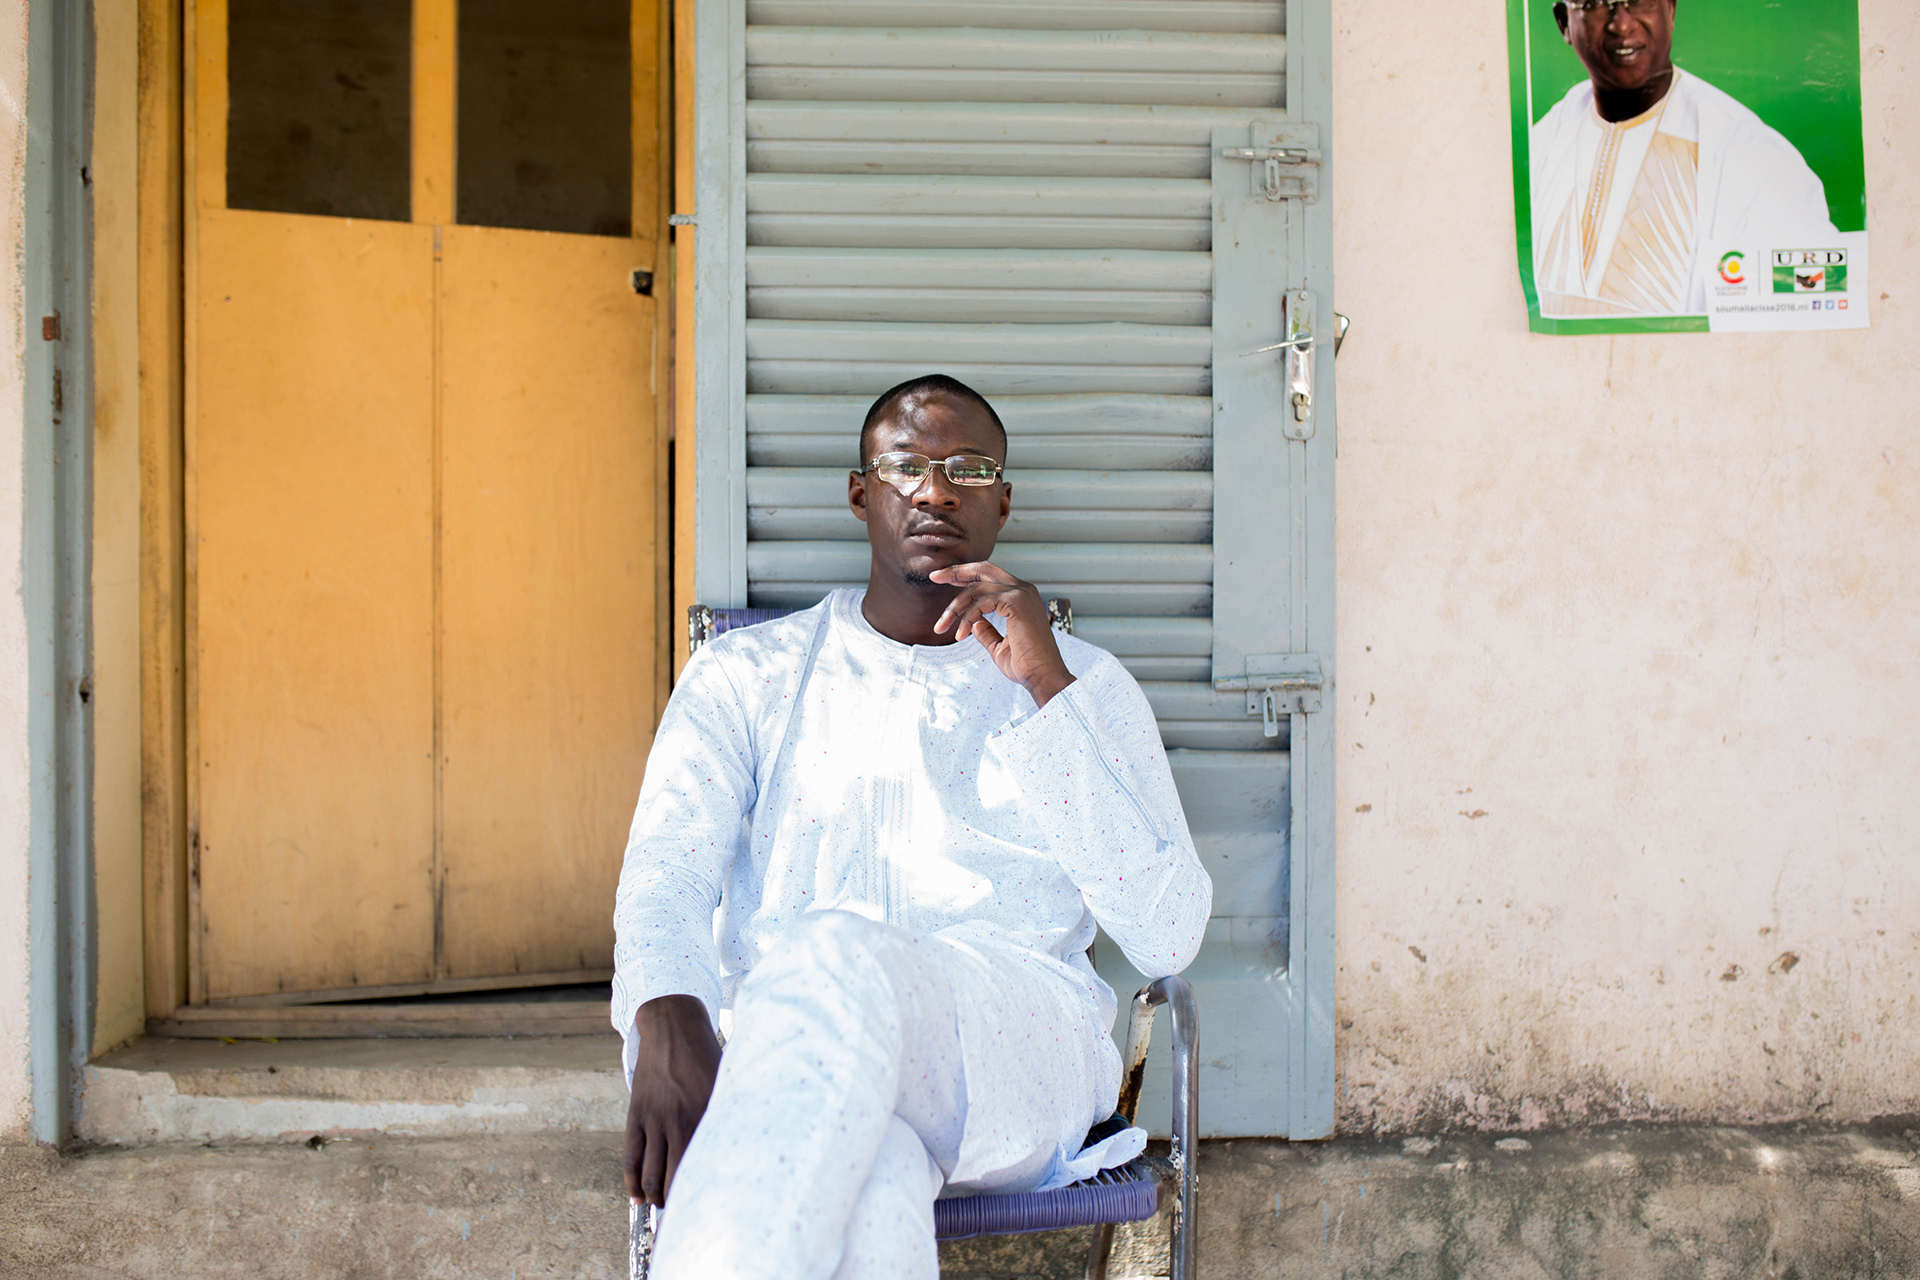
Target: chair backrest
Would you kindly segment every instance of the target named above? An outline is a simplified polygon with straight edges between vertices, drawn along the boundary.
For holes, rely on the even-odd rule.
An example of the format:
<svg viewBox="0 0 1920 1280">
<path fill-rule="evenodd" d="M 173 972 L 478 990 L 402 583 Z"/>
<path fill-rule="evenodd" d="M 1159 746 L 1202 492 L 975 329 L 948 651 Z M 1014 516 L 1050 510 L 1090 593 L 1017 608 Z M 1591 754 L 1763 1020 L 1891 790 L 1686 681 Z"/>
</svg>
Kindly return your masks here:
<svg viewBox="0 0 1920 1280">
<path fill-rule="evenodd" d="M 689 654 L 697 651 L 701 646 L 715 637 L 733 629 L 770 621 L 787 616 L 797 610 L 782 608 L 713 608 L 699 603 L 688 607 L 688 624 Z M 1046 601 L 1050 625 L 1057 630 L 1071 635 L 1074 629 L 1071 601 L 1068 597 L 1054 597 Z"/>
</svg>

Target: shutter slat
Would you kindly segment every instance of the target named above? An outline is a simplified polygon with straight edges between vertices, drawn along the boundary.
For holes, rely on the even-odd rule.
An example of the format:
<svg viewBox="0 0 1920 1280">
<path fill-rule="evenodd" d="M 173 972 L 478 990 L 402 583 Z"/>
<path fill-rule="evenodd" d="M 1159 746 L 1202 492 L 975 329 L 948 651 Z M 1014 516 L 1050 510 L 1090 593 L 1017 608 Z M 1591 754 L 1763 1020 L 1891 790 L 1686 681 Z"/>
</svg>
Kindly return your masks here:
<svg viewBox="0 0 1920 1280">
<path fill-rule="evenodd" d="M 1040 437 L 1021 435 L 1013 455 L 1024 466 L 1065 468 L 1093 457 L 1108 468 L 1121 469 L 1208 471 L 1211 465 L 1211 443 L 1182 436 L 1129 437 L 1116 439 L 1097 433 L 1078 436 Z M 856 417 L 833 435 L 766 433 L 749 437 L 747 459 L 749 466 L 827 466 L 850 469 L 856 462 Z"/>
<path fill-rule="evenodd" d="M 1198 327 L 1211 322 L 1210 254 L 1110 250 L 1072 253 L 1023 250 L 943 251 L 759 247 L 747 255 L 749 319 L 857 320 L 898 322 L 1080 324 L 1111 321 Z"/>
<path fill-rule="evenodd" d="M 906 323 L 918 320 L 946 323 L 1013 321 L 1041 324 L 1077 324 L 1108 320 L 1161 325 L 1205 325 L 1211 318 L 1210 294 L 1141 291 L 940 289 L 930 288 L 759 287 L 747 290 L 747 311 L 750 319 L 853 320 Z"/>
<path fill-rule="evenodd" d="M 1048 176 L 1063 174 L 1110 177 L 1198 177 L 1206 175 L 1211 160 L 1204 148 L 1164 146 L 1039 143 L 1006 144 L 984 142 L 942 144 L 938 165 L 960 167 L 975 174 Z M 925 173 L 931 163 L 924 144 L 903 142 L 797 141 L 783 140 L 748 142 L 748 163 L 757 172 L 781 172 L 909 174 Z"/>
<path fill-rule="evenodd" d="M 1211 247 L 1211 226 L 1207 218 L 1103 216 L 1094 214 L 1030 217 L 1012 213 L 1001 215 L 871 215 L 855 213 L 761 213 L 746 218 L 748 239 L 754 245 L 902 248 L 1092 248 L 1205 251 Z"/>
<path fill-rule="evenodd" d="M 1076 635 L 1121 657 L 1149 656 L 1206 657 L 1211 653 L 1212 629 L 1210 620 L 1182 618 L 1119 618 L 1090 616 L 1076 621 Z"/>
<path fill-rule="evenodd" d="M 1204 253 L 1148 252 L 1139 251 L 893 250 L 799 247 L 755 247 L 747 255 L 748 286 L 803 286 L 848 288 L 953 286 L 962 284 L 972 289 L 1209 292 L 1211 285 L 1211 256 Z"/>
<path fill-rule="evenodd" d="M 1119 511 L 1194 511 L 1212 513 L 1212 474 L 1188 471 L 1061 470 L 1022 468 L 1007 477 L 1015 482 L 1016 512 Z M 839 509 L 850 523 L 854 519 L 845 507 L 847 472 L 838 468 L 752 467 L 747 472 L 748 504 L 761 507 L 806 506 Z M 854 537 L 865 535 L 850 529 Z"/>
<path fill-rule="evenodd" d="M 907 5 L 898 0 L 748 0 L 747 21 L 753 24 L 804 26 L 845 24 L 854 26 L 1035 28 L 1056 30 L 1103 29 L 1281 33 L 1284 29 L 1284 4 L 1277 0 L 919 0 Z"/>
<path fill-rule="evenodd" d="M 1285 74 L 1286 38 L 1278 34 L 1110 30 L 1099 31 L 945 28 L 749 25 L 745 32 L 750 98 L 768 96 L 752 92 L 752 77 L 775 68 L 900 71 L 974 70 L 999 75 L 1023 72 L 1088 74 L 1149 73 L 1200 80 L 1231 75 L 1276 77 Z"/>
<path fill-rule="evenodd" d="M 747 94 L 756 99 L 864 100 L 878 102 L 963 100 L 1264 107 L 1285 96 L 1282 73 L 1198 73 L 1063 71 L 1025 71 L 918 69 L 909 72 L 880 67 L 779 67 L 747 72 Z"/>
<path fill-rule="evenodd" d="M 748 144 L 774 140 L 894 143 L 916 147 L 934 164 L 920 172 L 972 173 L 970 166 L 948 162 L 948 144 L 995 141 L 1008 146 L 1091 143 L 1106 147 L 1138 145 L 1174 148 L 1208 158 L 1212 129 L 1244 127 L 1246 111 L 1175 105 L 947 101 L 894 103 L 881 111 L 868 102 L 771 100 L 750 102 L 747 109 Z M 1196 176 L 1211 176 L 1209 165 Z"/>
<path fill-rule="evenodd" d="M 1028 436 L 1076 435 L 1091 430 L 1103 435 L 1149 436 L 1172 435 L 1211 442 L 1211 403 L 1206 397 L 1153 396 L 1118 393 L 1086 393 L 1065 395 L 1006 396 L 995 402 L 996 411 L 1011 433 L 1020 436 L 1023 450 Z M 760 433 L 833 436 L 851 440 L 870 404 L 872 396 L 838 395 L 791 396 L 749 395 L 746 406 L 749 438 Z"/>
<path fill-rule="evenodd" d="M 1203 180 L 1154 178 L 1022 177 L 959 175 L 905 176 L 853 174 L 754 174 L 747 181 L 748 217 L 771 213 L 861 215 L 961 215 L 981 217 L 1078 217 L 1103 208 L 1125 209 L 1127 218 L 1210 219 L 1211 183 Z"/>
<path fill-rule="evenodd" d="M 1147 542 L 1184 543 L 1210 543 L 1213 524 L 1211 511 L 1147 510 L 1111 511 L 1039 511 L 1015 509 L 997 539 L 1001 547 L 1024 542 L 1108 542 L 1123 539 Z M 748 536 L 756 540 L 812 540 L 844 537 L 848 526 L 860 527 L 843 502 L 836 506 L 783 506 L 776 509 L 752 504 L 748 509 Z"/>
<path fill-rule="evenodd" d="M 1071 584 L 1156 586 L 1168 584 L 1205 585 L 1211 582 L 1212 556 L 1210 547 L 1172 544 L 1124 543 L 1098 544 L 1026 543 L 996 551 L 996 560 L 1011 572 L 1026 579 L 1064 587 Z M 751 543 L 748 549 L 749 579 L 799 578 L 864 583 L 869 565 L 869 550 L 864 538 L 857 541 L 802 541 Z M 1103 613 L 1107 610 L 1089 609 L 1088 613 Z"/>
<path fill-rule="evenodd" d="M 1050 582 L 1042 578 L 1033 578 L 1044 596 L 1066 595 L 1073 601 L 1076 617 L 1083 611 L 1130 616 L 1175 616 L 1202 617 L 1210 614 L 1213 599 L 1210 586 L 1175 583 L 1084 583 Z M 761 549 L 799 545 L 791 543 L 749 544 L 748 595 L 754 607 L 805 608 L 817 603 L 831 590 L 866 586 L 866 544 L 856 544 L 860 557 L 858 575 L 802 579 L 785 576 L 789 566 L 770 566 L 775 571 L 764 577 L 754 576 L 754 554 Z M 1006 558 L 996 552 L 996 561 L 1004 562 Z"/>
<path fill-rule="evenodd" d="M 851 388 L 875 395 L 896 384 L 935 368 L 963 381 L 989 397 L 1004 393 L 1067 393 L 1117 389 L 1167 395 L 1203 394 L 1211 388 L 1208 366 L 1176 366 L 1056 365 L 967 362 L 933 356 L 908 362 L 891 363 L 824 360 L 749 360 L 746 389 L 754 393 L 819 394 Z"/>
<path fill-rule="evenodd" d="M 1118 323 L 1077 325 L 941 324 L 882 324 L 846 321 L 827 322 L 765 320 L 747 324 L 747 360 L 800 360 L 857 357 L 873 362 L 1001 359 L 1034 364 L 1128 365 L 1141 363 L 1203 367 L 1211 361 L 1211 329 L 1197 326 L 1149 326 Z"/>
</svg>

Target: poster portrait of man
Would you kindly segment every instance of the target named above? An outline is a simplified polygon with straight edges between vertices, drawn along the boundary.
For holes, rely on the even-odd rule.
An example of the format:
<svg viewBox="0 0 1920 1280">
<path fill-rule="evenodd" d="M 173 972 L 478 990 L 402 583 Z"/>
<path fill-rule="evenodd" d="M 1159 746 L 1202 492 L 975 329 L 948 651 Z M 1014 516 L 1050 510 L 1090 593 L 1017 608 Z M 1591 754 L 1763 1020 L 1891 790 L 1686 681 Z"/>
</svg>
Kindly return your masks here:
<svg viewBox="0 0 1920 1280">
<path fill-rule="evenodd" d="M 1710 287 L 1726 279 L 1724 258 L 1730 248 L 1755 255 L 1792 246 L 1826 245 L 1838 240 L 1823 182 L 1793 143 L 1741 102 L 1672 59 L 1676 23 L 1686 21 L 1675 0 L 1557 0 L 1552 18 L 1587 74 L 1532 126 L 1529 141 L 1534 284 L 1542 317 L 1617 317 L 1704 314 Z M 1779 68 L 1781 78 L 1798 74 L 1790 64 Z"/>
</svg>

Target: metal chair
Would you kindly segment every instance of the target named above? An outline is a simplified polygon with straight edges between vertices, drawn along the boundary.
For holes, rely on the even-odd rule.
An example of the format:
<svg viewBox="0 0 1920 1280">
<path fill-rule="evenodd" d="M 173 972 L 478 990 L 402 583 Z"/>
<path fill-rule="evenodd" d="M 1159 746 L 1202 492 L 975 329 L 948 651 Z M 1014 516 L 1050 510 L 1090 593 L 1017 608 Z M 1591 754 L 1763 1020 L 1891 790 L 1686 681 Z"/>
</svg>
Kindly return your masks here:
<svg viewBox="0 0 1920 1280">
<path fill-rule="evenodd" d="M 695 603 L 688 608 L 689 655 L 717 636 L 731 630 L 774 620 L 787 616 L 796 611 L 788 608 L 715 608 Z M 1073 634 L 1073 616 L 1070 598 L 1057 596 L 1046 601 L 1050 624 L 1055 630 Z"/>
<path fill-rule="evenodd" d="M 1096 1229 L 1086 1268 L 1086 1280 L 1106 1280 L 1116 1224 L 1152 1218 L 1163 1203 L 1170 1204 L 1170 1280 L 1195 1280 L 1195 1147 L 1198 1131 L 1197 1074 L 1197 1012 L 1191 986 L 1179 976 L 1167 976 L 1141 989 L 1130 1004 L 1125 1073 L 1115 1117 L 1089 1132 L 1089 1144 L 1132 1122 L 1136 1115 L 1157 1005 L 1171 1005 L 1173 1103 L 1168 1157 L 1141 1157 L 1125 1166 L 1053 1191 L 940 1199 L 935 1202 L 936 1237 L 942 1240 L 1024 1233 L 1093 1225 Z M 630 1280 L 647 1280 L 658 1218 L 656 1209 L 636 1206 L 630 1210 Z"/>
</svg>

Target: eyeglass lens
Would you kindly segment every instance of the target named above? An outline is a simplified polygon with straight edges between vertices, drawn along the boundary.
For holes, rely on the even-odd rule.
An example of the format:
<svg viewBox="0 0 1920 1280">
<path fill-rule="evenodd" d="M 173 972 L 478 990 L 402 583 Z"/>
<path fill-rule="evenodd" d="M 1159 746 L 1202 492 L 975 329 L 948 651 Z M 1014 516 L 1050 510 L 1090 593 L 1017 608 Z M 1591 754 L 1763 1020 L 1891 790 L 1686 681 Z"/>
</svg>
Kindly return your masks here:
<svg viewBox="0 0 1920 1280">
<path fill-rule="evenodd" d="M 917 489 L 935 466 L 942 467 L 949 482 L 960 485 L 977 486 L 991 484 L 997 477 L 1000 467 L 992 459 L 977 455 L 957 455 L 937 462 L 922 455 L 907 453 L 885 453 L 874 459 L 873 468 L 881 479 L 907 492 Z"/>
</svg>

